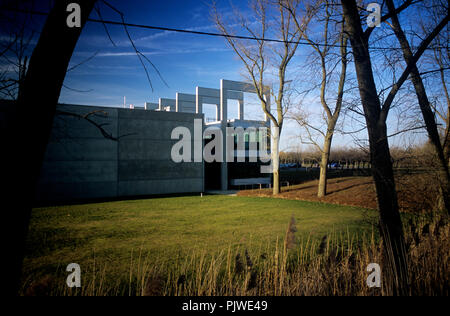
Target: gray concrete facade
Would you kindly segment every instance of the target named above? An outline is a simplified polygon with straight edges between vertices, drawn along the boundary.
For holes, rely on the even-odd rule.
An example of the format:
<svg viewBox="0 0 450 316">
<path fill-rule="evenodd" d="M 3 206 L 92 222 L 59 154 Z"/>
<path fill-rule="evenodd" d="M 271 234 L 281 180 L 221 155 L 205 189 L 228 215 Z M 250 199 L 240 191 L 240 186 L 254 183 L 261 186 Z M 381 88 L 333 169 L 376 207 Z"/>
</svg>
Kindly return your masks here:
<svg viewBox="0 0 450 316">
<path fill-rule="evenodd" d="M 192 113 L 196 113 L 196 95 L 181 93 L 176 93 L 176 112 Z"/>
<path fill-rule="evenodd" d="M 244 107 L 243 100 L 241 100 L 241 94 L 243 96 L 243 92 L 256 93 L 256 88 L 250 83 L 225 80 L 220 80 L 220 112 L 221 128 L 223 135 L 226 135 L 226 129 L 229 125 L 228 116 L 228 99 L 237 99 L 239 102 L 239 107 L 238 116 L 239 120 L 244 120 Z M 226 142 L 223 143 L 224 148 L 223 153 L 223 161 L 221 165 L 221 190 L 227 190 L 229 185 L 228 180 L 228 165 L 226 162 Z M 270 87 L 264 87 L 264 93 L 267 105 L 267 109 L 270 113 Z M 269 117 L 265 114 L 265 123 L 270 129 L 270 122 Z"/>
<path fill-rule="evenodd" d="M 53 130 L 48 146 L 36 195 L 37 201 L 58 201 L 97 198 L 110 198 L 159 194 L 204 192 L 203 162 L 177 164 L 171 160 L 171 147 L 178 141 L 170 139 L 172 130 L 179 126 L 187 127 L 194 135 L 194 119 L 203 119 L 203 114 L 152 111 L 137 109 L 108 108 L 73 105 L 59 105 L 61 111 L 85 115 L 90 113 L 89 118 L 103 126 L 104 130 L 119 140 L 111 140 L 104 137 L 99 129 L 84 119 L 60 114 L 55 117 Z"/>
<path fill-rule="evenodd" d="M 201 114 L 203 111 L 204 104 L 215 105 L 216 109 L 215 117 L 213 122 L 205 122 L 209 128 L 215 127 L 221 130 L 222 135 L 226 135 L 227 127 L 242 127 L 246 128 L 251 127 L 265 127 L 270 129 L 270 120 L 266 113 L 264 121 L 245 120 L 244 115 L 245 108 L 244 103 L 244 93 L 252 93 L 254 94 L 258 92 L 253 84 L 246 82 L 241 82 L 221 79 L 219 89 L 196 86 L 195 94 L 179 93 L 177 91 L 175 99 L 159 98 L 159 111 L 170 111 Z M 221 169 L 220 181 L 222 190 L 227 190 L 229 186 L 229 182 L 228 163 L 226 158 L 227 150 L 227 142 L 223 141 Z M 238 101 L 238 116 L 237 120 L 228 120 L 228 100 L 234 100 Z M 264 86 L 262 91 L 266 104 L 266 111 L 271 112 L 270 97 L 270 86 Z M 247 157 L 251 152 L 246 152 Z"/>
<path fill-rule="evenodd" d="M 176 93 L 175 99 L 160 98 L 158 103 L 146 102 L 143 107 L 121 108 L 85 106 L 77 105 L 58 105 L 59 113 L 55 118 L 52 133 L 49 141 L 36 196 L 38 201 L 59 201 L 94 198 L 111 198 L 158 194 L 205 192 L 205 178 L 208 178 L 208 188 L 211 179 L 219 181 L 221 190 L 229 189 L 229 180 L 239 180 L 241 176 L 230 162 L 244 162 L 247 157 L 250 163 L 256 162 L 259 152 L 253 148 L 237 148 L 231 160 L 227 159 L 227 149 L 234 145 L 227 136 L 221 143 L 220 175 L 213 164 L 207 164 L 206 168 L 210 171 L 205 175 L 205 163 L 200 155 L 204 146 L 203 133 L 212 129 L 219 130 L 225 136 L 229 127 L 251 129 L 261 127 L 270 128 L 270 120 L 266 114 L 264 121 L 259 121 L 244 119 L 244 93 L 253 93 L 257 92 L 254 86 L 250 83 L 225 80 L 220 80 L 220 89 L 196 87 L 195 94 Z M 196 153 L 193 162 L 176 162 L 171 159 L 172 146 L 180 140 L 171 140 L 172 132 L 176 127 L 183 127 L 188 129 L 191 135 L 192 152 Z M 204 122 L 203 104 L 216 105 L 215 122 Z M 228 100 L 238 100 L 238 119 L 228 120 Z M 268 112 L 270 110 L 270 87 L 264 87 L 264 95 Z M 85 119 L 86 117 L 102 127 L 114 139 L 108 139 L 97 126 Z M 0 114 L 0 124 L 7 115 L 3 108 Z M 195 120 L 202 121 L 201 125 L 194 128 Z M 270 138 L 262 135 L 261 140 L 266 139 L 270 145 Z M 230 164 L 232 173 L 228 170 Z"/>
</svg>

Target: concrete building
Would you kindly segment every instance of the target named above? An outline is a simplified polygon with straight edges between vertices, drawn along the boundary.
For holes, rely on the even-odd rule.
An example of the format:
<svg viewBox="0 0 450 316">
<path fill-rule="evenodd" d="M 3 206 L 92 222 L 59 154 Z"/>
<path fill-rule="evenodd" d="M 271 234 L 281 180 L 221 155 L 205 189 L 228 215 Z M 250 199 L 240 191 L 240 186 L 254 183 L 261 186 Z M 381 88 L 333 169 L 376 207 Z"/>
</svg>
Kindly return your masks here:
<svg viewBox="0 0 450 316">
<path fill-rule="evenodd" d="M 54 120 L 54 125 L 47 149 L 35 198 L 40 202 L 46 202 L 156 195 L 162 194 L 197 193 L 213 190 L 224 190 L 247 184 L 271 184 L 270 174 L 261 174 L 259 168 L 262 163 L 254 160 L 257 155 L 249 146 L 251 139 L 262 135 L 248 133 L 244 135 L 245 143 L 243 148 L 237 148 L 238 138 L 237 134 L 233 145 L 235 162 L 227 162 L 226 155 L 227 141 L 223 141 L 223 162 L 187 162 L 175 163 L 171 156 L 171 148 L 179 141 L 172 139 L 171 133 L 174 129 L 181 126 L 194 135 L 195 131 L 194 121 L 201 121 L 201 132 L 213 129 L 220 130 L 225 136 L 227 127 L 257 128 L 262 126 L 270 128 L 270 123 L 267 116 L 264 121 L 244 120 L 245 107 L 244 92 L 255 92 L 250 84 L 240 82 L 221 80 L 219 89 L 196 87 L 195 94 L 176 93 L 175 99 L 160 98 L 158 103 L 145 103 L 144 107 L 124 108 L 98 107 L 62 104 L 58 106 L 61 112 L 78 114 L 79 117 L 67 115 L 57 115 Z M 203 104 L 216 104 L 216 115 L 212 122 L 204 122 Z M 228 119 L 228 101 L 231 99 L 238 100 L 238 119 Z M 191 153 L 197 148 L 203 149 L 210 140 L 202 138 L 191 141 Z M 100 129 L 81 117 L 87 116 L 101 126 L 113 139 L 105 138 Z"/>
<path fill-rule="evenodd" d="M 117 140 L 106 139 L 99 129 L 85 120 L 74 117 L 57 115 L 54 121 L 54 126 L 47 150 L 36 195 L 37 200 L 44 202 L 97 198 L 111 198 L 158 194 L 204 192 L 203 163 L 177 164 L 171 160 L 170 150 L 175 141 L 171 139 L 171 130 L 181 125 L 193 131 L 194 119 L 203 119 L 202 114 L 188 113 L 175 113 L 151 111 L 140 109 L 107 108 L 75 105 L 59 105 L 62 111 L 83 115 L 94 113 L 89 117 L 100 125 Z"/>
<path fill-rule="evenodd" d="M 203 109 L 203 104 L 217 104 L 216 117 L 217 121 L 205 123 L 206 128 L 211 127 L 220 128 L 223 135 L 227 135 L 227 128 L 232 127 L 236 128 L 241 127 L 246 129 L 250 127 L 256 128 L 263 127 L 270 128 L 270 121 L 266 114 L 264 121 L 244 120 L 244 92 L 252 93 L 256 93 L 254 86 L 248 83 L 226 80 L 220 80 L 220 89 L 211 89 L 199 87 L 196 88 L 197 102 L 197 113 L 202 113 Z M 261 163 L 248 161 L 257 154 L 251 153 L 250 148 L 246 148 L 244 153 L 240 153 L 246 157 L 246 162 L 227 162 L 226 155 L 226 148 L 227 144 L 225 140 L 223 143 L 223 160 L 220 164 L 216 163 L 205 164 L 206 184 L 208 188 L 226 190 L 233 186 L 237 186 L 249 184 L 267 184 L 271 183 L 269 176 L 260 174 L 260 167 Z M 228 119 L 228 100 L 238 100 L 238 119 Z M 265 95 L 269 111 L 270 109 L 270 90 L 266 86 Z M 239 155 L 239 151 L 235 151 L 235 157 L 236 159 Z M 220 179 L 220 187 L 217 182 L 216 179 Z M 248 145 L 250 137 L 245 141 Z"/>
</svg>

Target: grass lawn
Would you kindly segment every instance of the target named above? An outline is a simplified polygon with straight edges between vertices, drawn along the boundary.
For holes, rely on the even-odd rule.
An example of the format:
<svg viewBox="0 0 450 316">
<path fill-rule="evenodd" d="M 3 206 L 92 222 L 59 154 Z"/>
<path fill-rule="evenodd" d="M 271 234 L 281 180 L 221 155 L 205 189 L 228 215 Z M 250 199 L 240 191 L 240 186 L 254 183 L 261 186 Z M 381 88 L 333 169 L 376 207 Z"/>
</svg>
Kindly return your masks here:
<svg viewBox="0 0 450 316">
<path fill-rule="evenodd" d="M 72 262 L 80 264 L 81 268 L 94 265 L 108 265 L 108 275 L 121 275 L 126 277 L 132 263 L 145 256 L 147 260 L 164 262 L 168 265 L 176 265 L 189 256 L 201 252 L 212 255 L 238 248 L 248 249 L 251 254 L 276 246 L 276 242 L 284 239 L 291 216 L 294 215 L 298 231 L 296 234 L 298 242 L 305 242 L 310 239 L 319 240 L 326 234 L 334 233 L 348 238 L 348 234 L 354 237 L 373 231 L 368 219 L 378 216 L 375 211 L 354 207 L 311 202 L 267 198 L 224 196 L 190 196 L 179 197 L 121 201 L 80 205 L 37 208 L 33 210 L 30 227 L 26 257 L 24 263 L 24 280 L 29 280 L 38 275 L 53 274 L 58 270 L 65 273 L 65 267 Z"/>
</svg>

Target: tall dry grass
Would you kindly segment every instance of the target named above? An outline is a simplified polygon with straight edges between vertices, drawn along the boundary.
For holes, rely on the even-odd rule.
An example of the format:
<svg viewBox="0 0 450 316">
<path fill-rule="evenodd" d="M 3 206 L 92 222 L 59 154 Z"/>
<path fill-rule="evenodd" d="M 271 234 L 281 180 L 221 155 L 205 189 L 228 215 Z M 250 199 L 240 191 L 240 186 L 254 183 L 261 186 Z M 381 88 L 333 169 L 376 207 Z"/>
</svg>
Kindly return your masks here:
<svg viewBox="0 0 450 316">
<path fill-rule="evenodd" d="M 274 245 L 268 245 L 251 250 L 243 244 L 236 248 L 223 249 L 218 255 L 211 255 L 203 251 L 197 251 L 183 258 L 172 258 L 171 263 L 162 258 L 156 259 L 139 251 L 130 255 L 130 267 L 128 275 L 117 280 L 110 279 L 105 265 L 95 264 L 91 267 L 92 272 L 83 275 L 81 289 L 70 289 L 65 284 L 66 273 L 60 273 L 60 277 L 43 276 L 26 282 L 23 291 L 24 295 L 135 295 L 212 296 L 220 295 L 231 296 L 244 296 L 331 295 L 346 296 L 350 295 L 367 296 L 386 295 L 384 288 L 369 288 L 365 282 L 369 274 L 365 268 L 371 263 L 379 263 L 383 272 L 382 244 L 377 240 L 375 230 L 371 234 L 358 238 L 349 234 L 331 232 L 319 240 L 310 237 L 298 238 L 295 234 L 297 230 L 293 217 L 287 226 L 285 240 L 280 240 Z M 430 218 L 423 217 L 412 220 L 405 226 L 406 239 L 409 250 L 410 295 L 449 295 L 449 277 L 450 225 L 447 216 Z"/>
</svg>

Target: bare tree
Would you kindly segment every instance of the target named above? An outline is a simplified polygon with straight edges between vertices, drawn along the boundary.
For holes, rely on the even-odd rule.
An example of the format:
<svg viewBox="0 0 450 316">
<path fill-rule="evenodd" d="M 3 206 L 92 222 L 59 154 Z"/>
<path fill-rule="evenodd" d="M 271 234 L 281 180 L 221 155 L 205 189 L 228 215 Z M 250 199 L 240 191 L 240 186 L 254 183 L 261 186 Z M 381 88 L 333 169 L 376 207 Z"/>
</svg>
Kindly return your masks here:
<svg viewBox="0 0 450 316">
<path fill-rule="evenodd" d="M 99 114 L 95 111 L 83 115 L 57 110 L 57 104 L 66 73 L 77 66 L 67 69 L 79 37 L 98 0 L 60 0 L 49 3 L 51 8 L 28 63 L 26 55 L 29 41 L 24 43 L 25 38 L 22 33 L 16 33 L 12 41 L 0 50 L 0 56 L 13 49 L 16 59 L 11 64 L 17 68 L 17 76 L 11 82 L 12 86 L 0 86 L 0 92 L 9 90 L 11 100 L 17 98 L 6 122 L 2 122 L 0 137 L 5 153 L 0 156 L 3 181 L 8 184 L 2 192 L 2 202 L 12 208 L 5 215 L 5 220 L 12 229 L 8 231 L 9 235 L 3 240 L 12 240 L 16 243 L 9 243 L 10 247 L 6 252 L 12 257 L 7 262 L 8 279 L 6 289 L 9 294 L 16 295 L 21 274 L 25 243 L 35 191 L 48 141 L 53 125 L 53 119 L 56 114 L 73 116 L 85 120 L 97 127 L 105 138 L 115 140 L 126 135 L 113 135 L 104 129 L 103 125 L 96 122 L 92 117 Z M 161 80 L 165 83 L 158 70 L 149 59 L 137 49 L 127 29 L 124 18 L 124 14 L 111 5 L 105 0 L 101 0 L 105 5 L 120 15 L 125 32 L 146 73 L 150 86 L 152 86 L 144 60 L 152 66 Z M 67 23 L 70 12 L 66 10 L 73 3 L 79 4 L 79 25 L 71 28 Z M 0 15 L 4 10 L 20 12 L 20 4 L 29 4 L 33 7 L 34 1 L 8 1 L 0 6 Z M 99 9 L 96 10 L 102 23 L 103 22 Z M 108 37 L 111 38 L 105 26 Z M 25 26 L 30 27 L 29 23 Z"/>
<path fill-rule="evenodd" d="M 356 0 L 342 0 L 343 12 L 346 23 L 346 28 L 352 47 L 359 90 L 368 132 L 372 169 L 372 174 L 374 179 L 380 216 L 380 232 L 383 238 L 386 261 L 385 263 L 388 283 L 386 289 L 390 294 L 404 295 L 408 294 L 408 286 L 409 280 L 407 262 L 407 257 L 402 224 L 399 211 L 392 164 L 389 147 L 386 121 L 392 104 L 397 93 L 411 73 L 412 69 L 432 41 L 448 22 L 448 15 L 423 39 L 402 74 L 391 89 L 383 104 L 379 98 L 373 72 L 371 59 L 369 38 L 374 28 L 370 27 L 364 32 Z M 406 1 L 403 5 L 394 10 L 397 15 L 410 5 L 412 1 Z M 392 12 L 380 18 L 382 22 L 392 17 Z"/>
<path fill-rule="evenodd" d="M 53 124 L 54 115 L 66 115 L 85 120 L 99 129 L 104 137 L 115 141 L 126 135 L 113 135 L 92 118 L 100 113 L 95 111 L 83 115 L 59 110 L 57 105 L 63 83 L 67 72 L 79 66 L 80 64 L 68 69 L 69 63 L 79 37 L 98 0 L 78 0 L 80 26 L 70 27 L 67 22 L 69 14 L 67 7 L 75 1 L 67 0 L 49 2 L 51 8 L 28 63 L 26 55 L 29 40 L 25 43 L 23 33 L 16 34 L 11 43 L 0 50 L 0 56 L 11 49 L 16 58 L 11 64 L 17 68 L 17 75 L 12 85 L 0 90 L 9 91 L 11 100 L 17 98 L 6 123 L 2 125 L 1 141 L 7 154 L 1 155 L 0 161 L 3 179 L 8 185 L 2 193 L 4 204 L 15 206 L 5 215 L 14 235 L 8 235 L 8 239 L 13 240 L 17 243 L 11 245 L 10 254 L 12 258 L 8 263 L 7 271 L 10 278 L 6 287 L 10 294 L 15 295 L 18 289 L 26 239 L 35 189 L 40 174 L 42 163 Z M 128 31 L 124 18 L 124 14 L 104 0 L 101 2 L 120 15 L 124 30 L 145 71 L 151 88 L 152 84 L 144 60 L 150 64 L 164 83 L 164 79 L 152 62 L 137 49 Z M 23 3 L 11 1 L 0 7 L 3 10 L 21 11 L 16 6 Z M 98 6 L 96 10 L 102 23 L 103 21 Z M 108 37 L 111 38 L 105 26 Z M 30 1 L 32 7 L 34 1 Z"/>
<path fill-rule="evenodd" d="M 273 170 L 273 195 L 280 193 L 279 170 L 279 141 L 286 113 L 289 105 L 288 98 L 289 91 L 288 66 L 295 54 L 300 40 L 311 18 L 311 14 L 308 7 L 302 15 L 298 0 L 255 0 L 251 2 L 253 17 L 245 17 L 235 9 L 234 14 L 238 19 L 239 30 L 247 32 L 255 41 L 245 41 L 230 37 L 232 31 L 213 4 L 213 17 L 218 28 L 226 37 L 227 41 L 244 65 L 246 72 L 255 89 L 263 111 L 270 119 L 274 127 L 271 137 L 272 142 L 271 147 Z M 268 78 L 272 70 L 275 74 L 276 87 L 271 92 L 276 104 L 276 115 L 272 114 L 265 97 L 266 91 L 265 87 L 269 84 Z M 296 17 L 301 20 L 300 27 L 296 27 L 291 14 L 285 7 L 287 2 Z M 264 39 L 268 36 L 275 37 L 281 42 L 270 44 Z"/>
<path fill-rule="evenodd" d="M 433 145 L 439 161 L 441 172 L 441 194 L 444 206 L 450 213 L 450 203 L 449 196 L 450 176 L 448 162 L 448 157 L 446 160 L 434 114 L 421 76 L 417 65 L 417 61 L 413 59 L 413 53 L 409 42 L 401 26 L 397 15 L 395 6 L 392 0 L 387 0 L 386 2 L 391 18 L 393 30 L 400 44 L 405 62 L 411 67 L 410 79 L 414 87 L 427 131 L 430 141 Z M 445 79 L 444 81 L 444 91 L 446 91 Z M 448 12 L 448 7 L 443 9 Z"/>
<path fill-rule="evenodd" d="M 433 49 L 433 54 L 434 60 L 439 67 L 439 75 L 440 83 L 444 92 L 443 101 L 441 106 L 437 106 L 430 102 L 430 106 L 433 108 L 434 112 L 444 125 L 441 128 L 441 133 L 443 153 L 448 166 L 450 163 L 450 97 L 445 77 L 445 71 L 450 71 L 450 52 L 447 48 L 445 53 L 443 52 L 444 48 L 444 43 L 438 40 L 437 45 L 440 47 Z M 448 48 L 449 38 L 447 37 L 445 42 Z"/>
<path fill-rule="evenodd" d="M 304 37 L 313 49 L 319 62 L 321 76 L 320 86 L 320 101 L 323 111 L 325 124 L 324 128 L 318 127 L 313 123 L 310 122 L 309 118 L 301 113 L 292 117 L 307 131 L 308 144 L 314 145 L 321 152 L 319 185 L 318 186 L 318 197 L 322 197 L 326 195 L 327 183 L 327 169 L 329 161 L 332 141 L 336 126 L 342 107 L 347 68 L 347 45 L 348 39 L 344 32 L 344 21 L 338 21 L 334 24 L 332 19 L 337 13 L 337 6 L 333 3 L 327 0 L 320 0 L 313 6 L 317 8 L 324 5 L 324 10 L 319 10 L 315 17 L 323 28 L 322 35 L 322 39 L 315 40 L 310 36 L 308 31 L 304 32 Z M 286 2 L 287 8 L 291 14 L 296 25 L 299 29 L 303 28 L 299 21 L 295 12 L 290 6 L 291 2 Z M 341 66 L 337 87 L 333 87 L 331 82 L 337 66 L 340 62 Z M 323 145 L 316 141 L 313 135 L 318 133 L 323 140 Z M 334 88 L 335 88 L 336 98 L 327 95 Z M 339 46 L 339 54 L 333 51 L 334 46 Z M 330 107 L 332 97 L 335 103 L 333 108 Z M 336 32 L 332 31 L 335 28 L 341 29 Z M 322 12 L 324 16 L 318 14 Z M 313 32 L 317 32 L 316 27 Z"/>
<path fill-rule="evenodd" d="M 7 269 L 10 278 L 6 286 L 10 294 L 15 295 L 20 277 L 24 248 L 34 193 L 34 189 L 38 179 L 60 92 L 70 59 L 83 27 L 95 3 L 95 0 L 86 0 L 78 1 L 81 8 L 81 27 L 69 28 L 66 23 L 67 13 L 66 9 L 71 0 L 61 0 L 55 2 L 54 6 L 50 12 L 31 57 L 12 115 L 9 126 L 8 133 L 2 133 L 1 140 L 7 154 L 1 154 L 2 178 L 9 185 L 3 190 L 4 197 L 1 201 L 12 208 L 5 215 L 10 228 L 8 239 L 16 242 L 7 250 L 10 256 Z"/>
<path fill-rule="evenodd" d="M 0 75 L 0 97 L 4 99 L 9 99 L 13 100 L 17 99 L 19 88 L 25 77 L 28 63 L 28 59 L 33 41 L 37 32 L 32 26 L 32 15 L 26 14 L 21 19 L 15 16 L 11 17 L 0 14 L 0 24 L 4 33 L 4 39 L 0 43 L 0 64 L 2 68 Z M 0 6 L 0 10 L 5 7 Z"/>
</svg>

